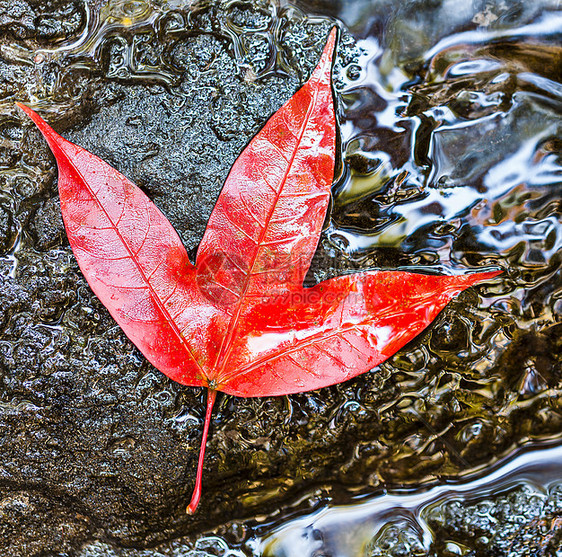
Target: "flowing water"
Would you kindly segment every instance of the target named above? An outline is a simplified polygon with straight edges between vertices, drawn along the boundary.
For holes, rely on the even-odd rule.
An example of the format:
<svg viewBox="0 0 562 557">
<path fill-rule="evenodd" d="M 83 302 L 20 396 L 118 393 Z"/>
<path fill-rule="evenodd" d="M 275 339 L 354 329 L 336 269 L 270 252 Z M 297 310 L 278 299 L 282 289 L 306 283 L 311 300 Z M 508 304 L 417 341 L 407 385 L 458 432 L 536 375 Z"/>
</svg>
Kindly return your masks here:
<svg viewBox="0 0 562 557">
<path fill-rule="evenodd" d="M 314 27 L 334 20 L 342 27 L 341 46 L 335 72 L 341 151 L 331 211 L 309 280 L 313 282 L 351 269 L 378 268 L 448 273 L 502 267 L 504 275 L 453 305 L 424 338 L 409 345 L 369 379 L 340 389 L 344 402 L 331 409 L 327 427 L 337 429 L 351 423 L 355 429 L 354 448 L 340 458 L 341 486 L 336 473 L 312 483 L 277 510 L 226 524 L 209 535 L 184 537 L 151 550 L 132 550 L 114 555 L 268 555 L 283 556 L 374 555 L 465 555 L 472 549 L 465 538 L 439 540 L 456 506 L 485 505 L 487 521 L 500 520 L 494 513 L 505 494 L 518 493 L 520 507 L 539 513 L 523 517 L 503 546 L 517 550 L 517 533 L 526 523 L 560 516 L 562 469 L 562 363 L 561 197 L 562 191 L 562 13 L 558 0 L 520 2 L 516 0 L 397 2 L 378 0 L 224 2 L 227 15 L 218 25 L 206 11 L 207 2 L 134 0 L 112 1 L 99 8 L 83 5 L 82 22 L 68 38 L 30 50 L 3 44 L 3 56 L 33 69 L 66 60 L 53 82 L 36 81 L 28 96 L 53 117 L 87 106 L 91 84 L 110 81 L 127 87 L 140 83 L 172 91 L 180 108 L 192 98 L 181 93 L 181 71 L 197 72 L 201 95 L 207 94 L 206 75 L 220 54 L 187 66 L 173 40 L 201 32 L 228 42 L 241 75 L 249 83 L 294 74 L 301 49 L 314 47 L 295 32 L 287 45 L 284 31 L 305 21 Z M 31 170 L 15 175 L 9 164 L 2 171 L 7 178 L 0 205 L 0 225 L 5 234 L 3 263 L 14 277 L 27 233 L 14 216 L 42 191 L 28 192 Z M 109 542 L 87 544 L 81 556 L 110 555 L 114 550 Z M 2 122 L 2 142 L 15 141 L 13 118 Z M 62 315 L 53 312 L 43 323 L 58 333 Z M 484 554 L 495 528 L 474 542 Z M 284 490 L 278 487 L 262 498 L 269 501 Z M 264 439 L 247 438 L 248 445 L 260 447 Z M 290 410 L 303 403 L 287 401 Z M 227 129 L 226 140 L 237 136 Z M 54 257 L 68 257 L 55 249 Z"/>
<path fill-rule="evenodd" d="M 320 509 L 309 515 L 292 520 L 276 529 L 260 541 L 258 553 L 271 556 L 300 557 L 319 555 L 350 556 L 369 554 L 374 555 L 384 555 L 384 551 L 400 546 L 416 555 L 426 554 L 435 540 L 431 525 L 448 519 L 446 507 L 474 504 L 488 497 L 519 488 L 544 501 L 552 494 L 552 505 L 559 505 L 562 486 L 560 480 L 562 448 L 558 447 L 522 454 L 502 466 L 495 467 L 484 477 L 463 483 L 440 485 L 423 492 L 403 493 L 389 493 L 358 502 L 352 505 Z M 492 504 L 481 504 L 480 512 L 493 520 Z M 462 554 L 462 548 L 450 541 L 447 549 L 453 554 Z"/>
</svg>

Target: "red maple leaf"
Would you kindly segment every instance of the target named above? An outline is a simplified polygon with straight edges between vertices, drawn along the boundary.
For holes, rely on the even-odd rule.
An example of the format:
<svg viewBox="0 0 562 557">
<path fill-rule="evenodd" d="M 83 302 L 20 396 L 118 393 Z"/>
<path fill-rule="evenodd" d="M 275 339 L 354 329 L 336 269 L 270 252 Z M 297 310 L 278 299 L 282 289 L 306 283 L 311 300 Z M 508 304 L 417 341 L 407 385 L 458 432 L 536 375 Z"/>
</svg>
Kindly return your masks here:
<svg viewBox="0 0 562 557">
<path fill-rule="evenodd" d="M 187 511 L 193 513 L 199 503 L 204 452 L 216 391 L 244 397 L 282 395 L 312 390 L 344 381 L 370 370 L 393 354 L 426 327 L 453 296 L 469 286 L 497 275 L 497 271 L 459 276 L 432 276 L 402 272 L 367 272 L 337 277 L 305 289 L 302 285 L 317 245 L 329 202 L 335 156 L 335 121 L 331 84 L 331 66 L 337 31 L 333 28 L 318 65 L 305 85 L 273 116 L 247 146 L 233 166 L 212 212 L 194 266 L 172 225 L 138 187 L 99 158 L 59 136 L 34 111 L 18 103 L 40 129 L 58 161 L 61 209 L 70 245 L 91 288 L 131 340 L 154 366 L 182 385 L 208 387 L 208 401 L 194 494 Z"/>
</svg>

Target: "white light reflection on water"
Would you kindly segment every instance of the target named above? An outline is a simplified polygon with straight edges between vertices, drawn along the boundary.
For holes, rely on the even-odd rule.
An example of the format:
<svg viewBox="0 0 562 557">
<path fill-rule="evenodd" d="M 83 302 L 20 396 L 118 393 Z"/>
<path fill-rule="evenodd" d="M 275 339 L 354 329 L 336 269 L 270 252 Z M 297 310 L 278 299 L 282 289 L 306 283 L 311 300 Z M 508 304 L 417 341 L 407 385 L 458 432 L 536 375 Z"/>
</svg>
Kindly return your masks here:
<svg viewBox="0 0 562 557">
<path fill-rule="evenodd" d="M 286 523 L 262 540 L 257 553 L 270 557 L 302 557 L 324 555 L 335 557 L 348 557 L 364 555 L 368 543 L 389 523 L 406 522 L 412 525 L 419 535 L 421 545 L 428 551 L 432 540 L 432 533 L 424 517 L 431 507 L 444 502 L 473 500 L 477 498 L 483 498 L 507 491 L 524 484 L 533 486 L 543 493 L 553 484 L 562 481 L 562 445 L 550 448 L 527 451 L 506 462 L 484 477 L 462 483 L 439 485 L 428 490 L 404 494 L 387 493 L 357 504 L 324 508 L 311 515 L 305 516 Z"/>
<path fill-rule="evenodd" d="M 432 57 L 446 49 L 463 44 L 484 44 L 502 38 L 514 37 L 519 38 L 525 37 L 558 35 L 562 26 L 562 15 L 555 13 L 546 13 L 535 22 L 530 24 L 511 29 L 503 29 L 491 31 L 486 30 L 468 31 L 455 34 L 445 38 L 440 41 L 426 53 L 425 59 L 430 61 Z"/>
</svg>

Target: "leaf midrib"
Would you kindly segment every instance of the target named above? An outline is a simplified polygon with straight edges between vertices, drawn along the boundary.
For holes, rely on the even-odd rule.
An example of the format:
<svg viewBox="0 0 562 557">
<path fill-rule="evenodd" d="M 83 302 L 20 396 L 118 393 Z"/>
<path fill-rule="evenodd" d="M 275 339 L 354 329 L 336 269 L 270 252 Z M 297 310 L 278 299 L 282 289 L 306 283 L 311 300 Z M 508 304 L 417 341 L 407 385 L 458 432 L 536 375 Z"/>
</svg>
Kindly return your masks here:
<svg viewBox="0 0 562 557">
<path fill-rule="evenodd" d="M 295 159 L 308 125 L 312 111 L 316 104 L 318 93 L 318 89 L 316 86 L 313 91 L 313 95 L 305 117 L 294 149 L 281 182 L 281 186 L 277 192 L 270 212 L 267 218 L 264 226 L 256 243 L 255 255 L 252 258 L 252 265 L 246 276 L 238 301 L 236 305 L 236 309 L 230 320 L 214 366 L 216 371 L 217 380 L 221 383 L 220 374 L 224 369 L 228 362 L 232 348 L 232 338 L 237 326 L 244 301 L 262 243 L 269 229 L 269 225 L 286 184 L 287 178 L 292 168 Z"/>
<path fill-rule="evenodd" d="M 192 352 L 191 348 L 182 334 L 179 328 L 169 313 L 144 272 L 140 266 L 134 253 L 121 234 L 118 228 L 84 177 L 81 171 L 70 157 L 68 157 L 60 144 L 59 148 L 63 153 L 66 159 L 80 177 L 82 182 L 103 213 L 104 213 L 118 237 L 124 246 L 140 274 L 158 308 L 173 331 L 177 336 L 191 358 L 201 372 L 203 377 L 207 379 L 207 374 Z M 125 200 L 127 196 L 127 192 L 125 190 Z"/>
<path fill-rule="evenodd" d="M 369 325 L 371 321 L 376 318 L 370 315 L 369 318 L 359 323 L 354 323 L 347 325 L 338 327 L 334 330 L 328 332 L 322 331 L 305 339 L 298 341 L 294 346 L 281 349 L 273 353 L 256 360 L 247 365 L 240 367 L 231 375 L 220 382 L 226 384 L 235 378 L 248 373 L 259 367 L 269 362 L 273 362 L 285 356 L 296 353 L 302 349 L 309 347 L 334 337 L 338 337 L 346 333 L 354 330 L 359 333 L 361 328 Z"/>
</svg>

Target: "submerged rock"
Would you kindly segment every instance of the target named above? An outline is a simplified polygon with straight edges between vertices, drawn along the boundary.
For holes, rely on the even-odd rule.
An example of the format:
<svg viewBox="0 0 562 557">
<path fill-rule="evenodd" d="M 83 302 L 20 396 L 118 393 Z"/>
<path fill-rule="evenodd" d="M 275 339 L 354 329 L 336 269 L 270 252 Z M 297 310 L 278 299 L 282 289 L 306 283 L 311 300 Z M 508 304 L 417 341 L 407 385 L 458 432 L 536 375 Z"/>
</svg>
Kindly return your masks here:
<svg viewBox="0 0 562 557">
<path fill-rule="evenodd" d="M 437 557 L 456 554 L 474 556 L 496 555 L 500 556 L 531 555 L 539 557 L 555 557 L 562 546 L 562 484 L 556 484 L 546 493 L 529 486 L 514 489 L 506 493 L 483 499 L 474 504 L 447 503 L 433 509 L 428 521 L 435 534 L 435 542 L 430 555 Z"/>
</svg>

